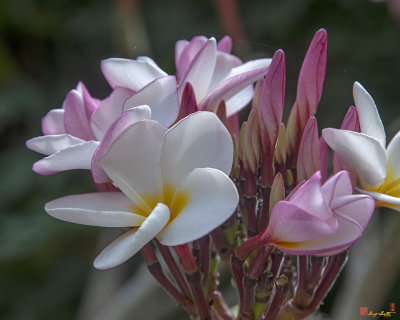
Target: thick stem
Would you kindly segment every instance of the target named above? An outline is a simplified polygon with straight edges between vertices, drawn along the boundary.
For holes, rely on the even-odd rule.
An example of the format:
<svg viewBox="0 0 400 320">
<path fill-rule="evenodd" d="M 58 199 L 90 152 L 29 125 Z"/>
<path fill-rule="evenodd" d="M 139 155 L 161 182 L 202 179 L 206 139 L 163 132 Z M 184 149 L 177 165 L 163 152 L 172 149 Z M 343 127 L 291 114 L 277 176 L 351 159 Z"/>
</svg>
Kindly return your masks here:
<svg viewBox="0 0 400 320">
<path fill-rule="evenodd" d="M 213 302 L 213 306 L 215 310 L 222 320 L 231 320 L 235 319 L 234 315 L 232 313 L 229 308 L 226 304 L 221 294 L 218 290 L 214 290 L 211 295 Z"/>
<path fill-rule="evenodd" d="M 262 231 L 262 230 L 266 228 L 269 222 L 269 218 L 270 214 L 269 209 L 270 196 L 271 188 L 269 187 L 262 187 L 261 190 L 262 200 L 262 204 L 260 209 L 260 213 L 257 226 L 257 231 L 258 233 Z"/>
<path fill-rule="evenodd" d="M 281 308 L 284 302 L 289 289 L 289 281 L 287 277 L 283 275 L 282 275 L 275 280 L 275 284 L 270 301 L 268 308 L 264 316 L 264 318 L 270 320 L 274 320 L 276 319 Z"/>
<path fill-rule="evenodd" d="M 211 236 L 216 248 L 219 255 L 227 264 L 229 267 L 230 263 L 230 258 L 233 254 L 234 253 L 234 249 L 228 244 L 222 231 L 221 228 L 217 228 L 211 232 Z"/>
<path fill-rule="evenodd" d="M 244 270 L 244 261 L 239 258 L 235 255 L 231 255 L 231 263 L 232 273 L 233 279 L 236 285 L 237 290 L 239 299 L 239 306 L 242 304 L 243 300 L 244 290 L 243 286 Z"/>
</svg>

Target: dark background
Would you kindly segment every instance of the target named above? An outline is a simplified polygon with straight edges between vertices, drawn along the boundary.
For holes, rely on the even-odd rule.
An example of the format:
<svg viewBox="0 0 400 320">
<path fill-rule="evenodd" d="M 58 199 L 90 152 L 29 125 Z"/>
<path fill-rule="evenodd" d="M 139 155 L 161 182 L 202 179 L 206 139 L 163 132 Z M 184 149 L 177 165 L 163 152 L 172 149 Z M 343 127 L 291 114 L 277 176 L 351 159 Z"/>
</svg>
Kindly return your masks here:
<svg viewBox="0 0 400 320">
<path fill-rule="evenodd" d="M 399 108 L 400 94 L 400 13 L 398 0 L 380 3 L 363 0 L 305 0 L 299 1 L 279 0 L 249 0 L 236 3 L 231 1 L 127 0 L 0 0 L 0 256 L 0 319 L 102 319 L 93 316 L 105 302 L 110 302 L 131 275 L 140 271 L 141 256 L 137 255 L 128 263 L 113 270 L 100 272 L 93 270 L 92 261 L 102 246 L 99 241 L 110 236 L 97 228 L 75 225 L 55 220 L 44 213 L 44 203 L 62 195 L 95 191 L 88 172 L 66 172 L 48 177 L 39 176 L 31 171 L 32 164 L 42 157 L 24 148 L 24 141 L 41 134 L 40 121 L 50 108 L 60 107 L 68 91 L 82 80 L 94 97 L 103 98 L 111 92 L 99 69 L 100 60 L 110 57 L 135 58 L 139 55 L 150 55 L 168 74 L 174 74 L 174 42 L 201 34 L 219 39 L 229 33 L 234 39 L 234 52 L 244 60 L 261 57 L 271 57 L 278 48 L 285 50 L 287 67 L 286 112 L 294 102 L 298 73 L 305 53 L 315 31 L 322 27 L 328 31 L 328 51 L 327 74 L 322 98 L 317 114 L 320 128 L 339 125 L 349 105 L 353 103 L 352 86 L 354 81 L 360 81 L 376 100 L 389 140 L 400 127 Z M 124 319 L 177 319 L 172 302 L 162 293 L 156 292 L 157 299 L 148 298 L 145 305 L 133 306 Z M 386 254 L 386 258 L 393 257 L 395 261 L 385 285 L 388 291 L 373 298 L 378 307 L 388 310 L 387 302 L 396 302 L 400 308 L 400 285 L 397 279 L 399 248 L 397 240 Z M 378 225 L 372 232 L 379 243 L 387 233 L 385 227 L 399 222 L 400 217 L 395 211 L 382 211 L 375 214 L 373 225 Z M 323 312 L 330 312 L 334 298 L 340 289 L 338 285 L 322 308 Z M 365 264 L 372 263 L 373 256 L 367 247 Z M 354 320 L 359 316 L 359 307 L 369 305 L 354 305 Z M 340 279 L 340 283 L 352 283 L 348 277 Z M 164 307 L 170 311 L 159 312 Z"/>
</svg>

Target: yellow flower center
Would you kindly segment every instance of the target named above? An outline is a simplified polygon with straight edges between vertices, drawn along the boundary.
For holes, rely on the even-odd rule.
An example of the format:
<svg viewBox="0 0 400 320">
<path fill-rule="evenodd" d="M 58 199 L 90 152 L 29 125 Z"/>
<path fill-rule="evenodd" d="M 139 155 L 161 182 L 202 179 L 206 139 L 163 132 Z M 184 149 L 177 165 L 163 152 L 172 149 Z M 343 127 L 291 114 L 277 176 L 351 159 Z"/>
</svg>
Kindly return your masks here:
<svg viewBox="0 0 400 320">
<path fill-rule="evenodd" d="M 379 187 L 366 189 L 368 190 L 388 195 L 394 197 L 399 198 L 400 196 L 400 177 L 396 177 L 393 170 L 389 164 L 387 166 L 387 174 L 385 182 L 381 185 Z M 376 206 L 382 206 L 393 207 L 393 204 L 391 204 L 381 201 L 376 201 Z"/>
<path fill-rule="evenodd" d="M 147 204 L 148 208 L 135 204 L 130 206 L 131 211 L 137 214 L 141 215 L 145 217 L 149 216 L 151 212 L 158 203 L 162 203 L 169 207 L 170 213 L 170 218 L 168 224 L 179 215 L 189 202 L 191 198 L 191 196 L 189 192 L 185 190 L 181 190 L 178 192 L 176 192 L 176 188 L 168 185 L 163 185 L 163 192 L 156 196 L 152 194 L 140 194 L 141 197 L 146 204 Z"/>
</svg>

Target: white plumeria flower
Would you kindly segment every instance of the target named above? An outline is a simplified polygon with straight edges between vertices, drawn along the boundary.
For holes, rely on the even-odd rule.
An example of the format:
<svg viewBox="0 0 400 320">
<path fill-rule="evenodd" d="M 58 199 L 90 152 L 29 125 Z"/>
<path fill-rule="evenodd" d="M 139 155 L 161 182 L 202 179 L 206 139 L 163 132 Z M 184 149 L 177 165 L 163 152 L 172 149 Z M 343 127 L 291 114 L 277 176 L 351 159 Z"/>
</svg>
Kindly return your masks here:
<svg viewBox="0 0 400 320">
<path fill-rule="evenodd" d="M 100 192 L 62 197 L 46 204 L 45 208 L 48 214 L 59 219 L 80 224 L 109 227 L 128 227 L 132 228 L 105 248 L 95 260 L 94 266 L 99 269 L 106 269 L 119 265 L 128 259 L 156 236 L 163 245 L 172 246 L 184 244 L 206 235 L 225 221 L 232 215 L 238 203 L 238 194 L 234 184 L 227 175 L 231 170 L 233 155 L 233 145 L 230 134 L 215 114 L 208 112 L 198 112 L 188 116 L 169 129 L 160 123 L 153 120 L 136 121 L 127 126 L 118 122 L 127 122 L 126 117 L 121 116 L 106 134 L 98 150 L 100 164 L 114 183 L 123 192 Z M 126 129 L 119 131 L 121 127 Z"/>
<path fill-rule="evenodd" d="M 342 157 L 358 174 L 361 184 L 362 190 L 359 191 L 374 197 L 377 206 L 385 206 L 400 211 L 400 132 L 398 132 L 386 149 L 386 135 L 377 109 L 373 99 L 357 81 L 353 87 L 353 94 L 359 117 L 361 133 L 345 130 L 340 130 L 331 128 L 325 129 L 322 132 L 324 138 L 330 147 Z"/>
</svg>

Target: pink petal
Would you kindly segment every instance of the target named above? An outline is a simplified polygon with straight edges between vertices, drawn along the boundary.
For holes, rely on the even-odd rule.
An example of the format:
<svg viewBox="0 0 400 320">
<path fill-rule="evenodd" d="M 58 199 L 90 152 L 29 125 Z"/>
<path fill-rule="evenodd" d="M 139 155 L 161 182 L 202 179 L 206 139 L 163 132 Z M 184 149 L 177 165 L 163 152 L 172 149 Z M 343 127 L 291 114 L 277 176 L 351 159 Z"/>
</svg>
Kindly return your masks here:
<svg viewBox="0 0 400 320">
<path fill-rule="evenodd" d="M 281 124 L 284 105 L 285 87 L 285 57 L 282 50 L 278 50 L 273 57 L 265 79 L 263 83 L 260 99 L 259 107 L 260 125 L 262 132 L 263 149 L 269 148 L 273 153 L 279 131 L 280 124 Z"/>
<path fill-rule="evenodd" d="M 321 173 L 322 181 L 323 184 L 327 178 L 328 172 L 329 157 L 328 150 L 328 146 L 326 142 L 322 136 L 321 136 L 319 140 L 319 169 Z"/>
<path fill-rule="evenodd" d="M 343 216 L 337 216 L 338 226 L 339 226 L 336 232 L 316 239 L 289 244 L 281 246 L 278 243 L 277 247 L 282 251 L 288 254 L 303 255 L 329 255 L 335 252 L 337 253 L 345 250 L 361 237 L 362 231 L 361 226 L 352 219 Z"/>
<path fill-rule="evenodd" d="M 303 135 L 300 143 L 297 164 L 297 181 L 305 180 L 312 176 L 315 171 L 319 170 L 319 144 L 318 129 L 317 122 L 315 117 L 310 117 L 304 129 Z"/>
<path fill-rule="evenodd" d="M 197 112 L 198 110 L 196 99 L 193 89 L 192 85 L 189 83 L 187 83 L 183 91 L 177 120 L 178 121 L 184 118 L 190 114 Z"/>
<path fill-rule="evenodd" d="M 338 228 L 300 208 L 294 204 L 286 201 L 280 201 L 275 206 L 271 214 L 270 221 L 268 228 L 268 233 L 272 235 L 273 243 L 286 242 L 298 242 L 315 239 L 334 233 Z"/>
<path fill-rule="evenodd" d="M 232 49 L 232 41 L 231 37 L 228 36 L 224 36 L 223 38 L 218 41 L 217 46 L 217 50 L 221 52 L 231 53 Z"/>
<path fill-rule="evenodd" d="M 64 114 L 64 124 L 66 133 L 70 134 L 86 141 L 92 140 L 96 140 L 94 135 L 91 129 L 82 94 L 75 90 L 71 90 L 68 94 L 63 104 Z"/>
<path fill-rule="evenodd" d="M 79 82 L 77 86 L 76 90 L 80 92 L 82 96 L 84 103 L 86 114 L 88 119 L 90 119 L 90 118 L 93 113 L 97 108 L 97 100 L 93 98 L 92 97 L 88 91 L 85 85 L 81 82 Z"/>
<path fill-rule="evenodd" d="M 321 176 L 318 170 L 312 177 L 299 187 L 295 193 L 291 195 L 289 202 L 321 220 L 329 221 L 333 219 L 333 214 L 329 206 L 329 203 L 326 202 L 325 196 L 322 189 L 320 184 L 321 180 Z"/>
<path fill-rule="evenodd" d="M 111 125 L 122 113 L 125 102 L 133 93 L 132 91 L 127 89 L 121 88 L 115 88 L 110 95 L 99 103 L 99 106 L 93 114 L 90 120 L 92 129 L 96 136 L 99 141 L 102 139 L 107 130 Z"/>
<path fill-rule="evenodd" d="M 41 122 L 43 135 L 56 135 L 66 133 L 65 131 L 64 124 L 64 109 L 52 109 L 47 113 L 45 117 L 43 117 L 42 122 Z"/>
<path fill-rule="evenodd" d="M 147 106 L 138 106 L 140 107 L 133 108 L 126 111 L 111 125 L 93 156 L 91 166 L 92 177 L 96 183 L 104 183 L 110 181 L 110 178 L 109 178 L 100 164 L 99 161 L 105 154 L 114 142 L 128 127 L 137 122 L 143 120 L 151 118 L 151 109 Z"/>
<path fill-rule="evenodd" d="M 175 62 L 176 62 L 177 78 L 180 80 L 185 76 L 189 68 L 196 56 L 199 52 L 204 46 L 207 41 L 207 38 L 203 36 L 198 36 L 193 38 L 190 42 L 183 40 L 177 42 Z"/>
<path fill-rule="evenodd" d="M 237 67 L 242 64 L 242 61 L 234 55 L 228 54 L 224 52 L 217 52 L 217 57 L 216 64 L 214 70 L 208 90 L 209 91 L 210 91 L 216 87 L 219 83 L 227 78 L 230 74 L 233 68 Z"/>
<path fill-rule="evenodd" d="M 199 110 L 206 110 L 213 111 L 219 104 L 221 100 L 225 100 L 227 109 L 227 118 L 235 113 L 236 113 L 248 103 L 247 99 L 243 101 L 243 99 L 237 103 L 230 105 L 228 104 L 228 100 L 241 91 L 264 76 L 268 69 L 269 64 L 265 59 L 265 67 L 242 73 L 238 74 L 227 79 L 222 82 L 215 88 L 200 102 L 199 106 Z"/>
<path fill-rule="evenodd" d="M 178 91 L 180 98 L 185 86 L 188 82 L 192 84 L 195 94 L 197 102 L 203 99 L 206 95 L 208 91 L 210 84 L 213 72 L 215 67 L 217 54 L 216 47 L 216 43 L 214 38 L 211 38 L 205 42 L 205 43 L 192 60 L 189 66 L 178 87 Z"/>
<path fill-rule="evenodd" d="M 332 209 L 335 213 L 339 213 L 340 215 L 349 217 L 357 222 L 361 226 L 364 231 L 374 211 L 375 207 L 375 201 L 370 196 L 364 195 L 354 195 L 350 194 L 345 196 L 334 198 L 331 204 Z"/>
<path fill-rule="evenodd" d="M 353 191 L 351 182 L 348 171 L 340 171 L 325 182 L 321 188 L 327 202 L 331 206 L 332 201 L 336 198 L 343 197 L 343 196 L 352 195 Z"/>
</svg>

